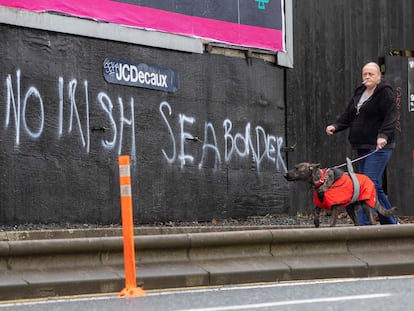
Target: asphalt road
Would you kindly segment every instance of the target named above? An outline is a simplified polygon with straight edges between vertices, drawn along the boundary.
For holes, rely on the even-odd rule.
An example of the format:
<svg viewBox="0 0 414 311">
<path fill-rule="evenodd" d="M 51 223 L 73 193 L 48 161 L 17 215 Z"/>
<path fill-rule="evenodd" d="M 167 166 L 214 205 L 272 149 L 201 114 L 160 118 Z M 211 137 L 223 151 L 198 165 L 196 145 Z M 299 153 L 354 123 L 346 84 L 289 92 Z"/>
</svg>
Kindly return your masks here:
<svg viewBox="0 0 414 311">
<path fill-rule="evenodd" d="M 146 297 L 126 298 L 119 297 L 115 294 L 83 297 L 72 297 L 44 300 L 22 301 L 12 301 L 0 303 L 0 311 L 10 310 L 53 311 L 106 310 L 133 311 L 143 310 L 148 311 L 206 311 L 255 310 L 259 311 L 278 310 L 332 310 L 351 311 L 413 310 L 414 306 L 414 276 L 403 276 L 401 277 L 354 279 L 328 280 L 317 281 L 257 284 L 240 286 L 227 286 L 208 288 L 181 289 L 164 291 L 148 291 Z"/>
</svg>

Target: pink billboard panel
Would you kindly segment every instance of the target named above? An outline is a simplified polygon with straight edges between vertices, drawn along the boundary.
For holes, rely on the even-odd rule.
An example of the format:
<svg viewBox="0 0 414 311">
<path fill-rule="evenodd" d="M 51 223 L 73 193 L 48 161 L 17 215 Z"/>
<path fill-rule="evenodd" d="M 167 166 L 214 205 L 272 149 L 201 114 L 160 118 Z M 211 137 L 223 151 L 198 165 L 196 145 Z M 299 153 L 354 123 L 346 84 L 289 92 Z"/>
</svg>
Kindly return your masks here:
<svg viewBox="0 0 414 311">
<path fill-rule="evenodd" d="M 206 39 L 207 41 L 218 42 L 245 47 L 249 47 L 273 51 L 284 51 L 284 25 L 283 0 L 227 0 L 225 4 L 219 0 L 197 1 L 173 0 L 120 0 L 116 1 L 106 0 L 21 0 L 17 1 L 9 0 L 0 0 L 0 6 L 3 6 L 42 13 L 43 12 L 56 13 L 99 21 L 112 23 L 141 29 L 152 30 Z"/>
</svg>

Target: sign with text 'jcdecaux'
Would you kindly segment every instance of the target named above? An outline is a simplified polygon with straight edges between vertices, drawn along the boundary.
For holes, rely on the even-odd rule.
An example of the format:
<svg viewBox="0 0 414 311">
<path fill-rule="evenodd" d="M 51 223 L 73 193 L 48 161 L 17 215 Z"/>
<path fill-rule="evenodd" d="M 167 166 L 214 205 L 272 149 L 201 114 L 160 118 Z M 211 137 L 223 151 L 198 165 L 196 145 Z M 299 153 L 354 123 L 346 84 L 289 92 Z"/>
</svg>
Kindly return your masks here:
<svg viewBox="0 0 414 311">
<path fill-rule="evenodd" d="M 105 80 L 110 83 L 152 89 L 169 92 L 176 92 L 179 86 L 179 79 L 178 75 L 174 70 L 167 68 L 163 68 L 155 66 L 150 66 L 143 63 L 137 63 L 109 58 L 105 58 L 103 65 L 103 72 Z"/>
</svg>

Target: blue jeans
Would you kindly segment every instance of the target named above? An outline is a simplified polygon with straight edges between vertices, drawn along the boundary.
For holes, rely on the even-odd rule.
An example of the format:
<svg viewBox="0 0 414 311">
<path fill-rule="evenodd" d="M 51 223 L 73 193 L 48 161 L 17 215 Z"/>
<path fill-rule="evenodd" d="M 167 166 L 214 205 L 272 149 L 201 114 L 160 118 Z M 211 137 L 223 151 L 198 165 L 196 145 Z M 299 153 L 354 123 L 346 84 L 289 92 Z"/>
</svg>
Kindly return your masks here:
<svg viewBox="0 0 414 311">
<path fill-rule="evenodd" d="M 359 161 L 359 169 L 360 173 L 367 175 L 374 183 L 376 188 L 378 200 L 385 209 L 391 209 L 392 207 L 382 187 L 382 179 L 385 168 L 391 157 L 394 149 L 379 149 L 374 153 L 367 157 Z M 397 219 L 393 216 L 384 216 L 378 213 L 379 217 L 380 224 L 398 224 Z M 360 207 L 357 214 L 360 225 L 368 225 L 370 224 L 368 219 Z M 360 157 L 374 151 L 375 150 L 357 149 L 358 157 Z M 375 208 L 371 210 L 375 215 Z"/>
</svg>

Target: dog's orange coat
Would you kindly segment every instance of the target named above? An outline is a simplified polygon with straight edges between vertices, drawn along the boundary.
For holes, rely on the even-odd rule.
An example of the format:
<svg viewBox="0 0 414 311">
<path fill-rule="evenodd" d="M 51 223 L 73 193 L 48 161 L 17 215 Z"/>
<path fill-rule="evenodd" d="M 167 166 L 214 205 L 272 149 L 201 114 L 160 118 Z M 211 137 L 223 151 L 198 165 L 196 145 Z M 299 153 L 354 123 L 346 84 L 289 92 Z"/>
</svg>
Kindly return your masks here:
<svg viewBox="0 0 414 311">
<path fill-rule="evenodd" d="M 324 192 L 323 202 L 320 201 L 318 195 L 317 191 L 315 191 L 313 199 L 315 205 L 320 208 L 332 210 L 332 206 L 336 205 L 340 208 L 344 208 L 351 203 L 351 199 L 353 194 L 353 184 L 351 179 L 348 174 L 343 174 L 339 179 L 335 181 L 329 189 Z M 374 208 L 375 204 L 376 196 L 376 192 L 374 183 L 366 175 L 356 174 L 360 185 L 360 194 L 357 200 L 360 201 L 365 201 L 370 207 Z"/>
</svg>

